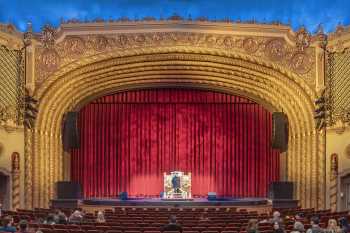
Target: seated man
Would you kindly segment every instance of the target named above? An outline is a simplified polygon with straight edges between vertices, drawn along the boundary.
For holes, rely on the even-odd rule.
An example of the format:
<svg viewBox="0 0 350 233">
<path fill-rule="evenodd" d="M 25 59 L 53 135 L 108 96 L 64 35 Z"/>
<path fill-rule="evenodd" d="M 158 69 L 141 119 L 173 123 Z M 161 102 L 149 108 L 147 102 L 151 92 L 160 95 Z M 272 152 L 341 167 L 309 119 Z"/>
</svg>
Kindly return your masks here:
<svg viewBox="0 0 350 233">
<path fill-rule="evenodd" d="M 174 176 L 173 176 L 172 180 L 172 184 L 174 191 L 174 193 L 180 193 L 180 186 L 181 188 L 180 181 L 180 177 L 176 175 Z"/>
<path fill-rule="evenodd" d="M 182 233 L 182 229 L 181 225 L 177 224 L 176 216 L 171 215 L 169 220 L 169 224 L 168 224 L 164 226 L 163 226 L 161 230 L 164 231 L 178 231 Z"/>
</svg>

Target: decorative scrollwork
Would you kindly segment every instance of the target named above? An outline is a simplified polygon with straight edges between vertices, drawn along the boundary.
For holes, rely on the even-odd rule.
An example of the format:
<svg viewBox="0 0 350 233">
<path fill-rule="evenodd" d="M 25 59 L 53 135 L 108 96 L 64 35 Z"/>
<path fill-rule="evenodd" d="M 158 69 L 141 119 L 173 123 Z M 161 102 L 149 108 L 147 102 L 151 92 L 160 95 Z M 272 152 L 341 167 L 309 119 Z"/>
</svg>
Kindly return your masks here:
<svg viewBox="0 0 350 233">
<path fill-rule="evenodd" d="M 310 34 L 308 33 L 304 27 L 302 27 L 296 34 L 296 44 L 299 50 L 302 51 L 303 51 L 310 46 L 311 38 Z"/>
</svg>

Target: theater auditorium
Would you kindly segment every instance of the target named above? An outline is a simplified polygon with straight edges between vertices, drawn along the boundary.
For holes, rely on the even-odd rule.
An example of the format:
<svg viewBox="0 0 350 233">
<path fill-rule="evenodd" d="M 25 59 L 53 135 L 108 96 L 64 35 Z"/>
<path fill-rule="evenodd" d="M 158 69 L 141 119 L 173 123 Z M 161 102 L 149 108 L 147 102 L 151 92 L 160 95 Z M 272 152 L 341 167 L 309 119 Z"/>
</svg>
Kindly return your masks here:
<svg viewBox="0 0 350 233">
<path fill-rule="evenodd" d="M 0 23 L 0 215 L 3 232 L 73 233 L 258 233 L 323 232 L 337 233 L 350 231 L 348 223 L 350 203 L 350 49 L 350 27 L 340 25 L 332 32 L 325 32 L 320 26 L 314 34 L 302 27 L 296 30 L 289 25 L 276 22 L 268 23 L 184 18 L 175 15 L 165 19 L 146 17 L 142 19 L 84 20 L 62 20 L 58 26 L 45 25 L 37 32 L 29 22 L 25 31 L 9 23 Z"/>
</svg>

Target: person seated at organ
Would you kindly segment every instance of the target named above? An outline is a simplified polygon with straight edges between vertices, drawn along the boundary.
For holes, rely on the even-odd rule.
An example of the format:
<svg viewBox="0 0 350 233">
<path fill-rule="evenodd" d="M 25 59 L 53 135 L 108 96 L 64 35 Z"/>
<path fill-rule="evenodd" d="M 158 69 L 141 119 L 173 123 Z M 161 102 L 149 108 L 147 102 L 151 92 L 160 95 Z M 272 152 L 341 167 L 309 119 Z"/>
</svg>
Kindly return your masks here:
<svg viewBox="0 0 350 233">
<path fill-rule="evenodd" d="M 310 222 L 311 226 L 311 228 L 310 228 L 305 232 L 308 233 L 323 233 L 324 231 L 319 225 L 319 218 L 315 216 L 313 217 L 312 217 Z"/>
<path fill-rule="evenodd" d="M 13 221 L 14 220 L 10 217 L 9 216 L 5 217 L 2 221 L 2 227 L 0 227 L 0 232 L 16 232 L 17 230 L 13 225 L 12 227 Z"/>
<path fill-rule="evenodd" d="M 170 216 L 169 220 L 169 224 L 166 225 L 161 228 L 162 231 L 178 231 L 182 233 L 182 226 L 179 224 L 177 222 L 176 216 L 172 215 L 173 216 Z"/>
<path fill-rule="evenodd" d="M 340 233 L 341 231 L 340 227 L 337 225 L 337 221 L 334 219 L 329 219 L 327 229 L 325 231 L 328 233 Z"/>
<path fill-rule="evenodd" d="M 105 218 L 104 213 L 103 211 L 98 211 L 97 216 L 96 222 L 99 223 L 105 223 L 106 222 Z"/>
<path fill-rule="evenodd" d="M 246 229 L 247 233 L 259 233 L 258 226 L 258 220 L 256 219 L 250 219 L 248 222 L 247 228 Z"/>
</svg>

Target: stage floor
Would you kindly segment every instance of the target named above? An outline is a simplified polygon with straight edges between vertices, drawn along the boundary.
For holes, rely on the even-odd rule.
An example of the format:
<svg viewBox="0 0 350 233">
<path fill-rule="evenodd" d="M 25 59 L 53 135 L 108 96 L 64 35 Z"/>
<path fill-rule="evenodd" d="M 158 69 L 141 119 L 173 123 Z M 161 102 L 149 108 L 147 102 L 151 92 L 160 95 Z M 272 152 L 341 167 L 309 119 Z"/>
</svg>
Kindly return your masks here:
<svg viewBox="0 0 350 233">
<path fill-rule="evenodd" d="M 173 206 L 178 207 L 185 206 L 189 207 L 202 206 L 223 206 L 227 207 L 250 206 L 255 206 L 262 205 L 264 206 L 269 204 L 269 200 L 265 198 L 218 198 L 215 200 L 210 200 L 203 198 L 199 198 L 180 200 L 179 199 L 175 200 L 171 200 L 156 198 L 131 198 L 126 200 L 114 199 L 100 199 L 94 198 L 92 199 L 85 199 L 80 202 L 84 205 L 91 205 L 96 206 L 100 205 L 105 206 L 135 206 L 139 207 L 148 206 Z"/>
</svg>

